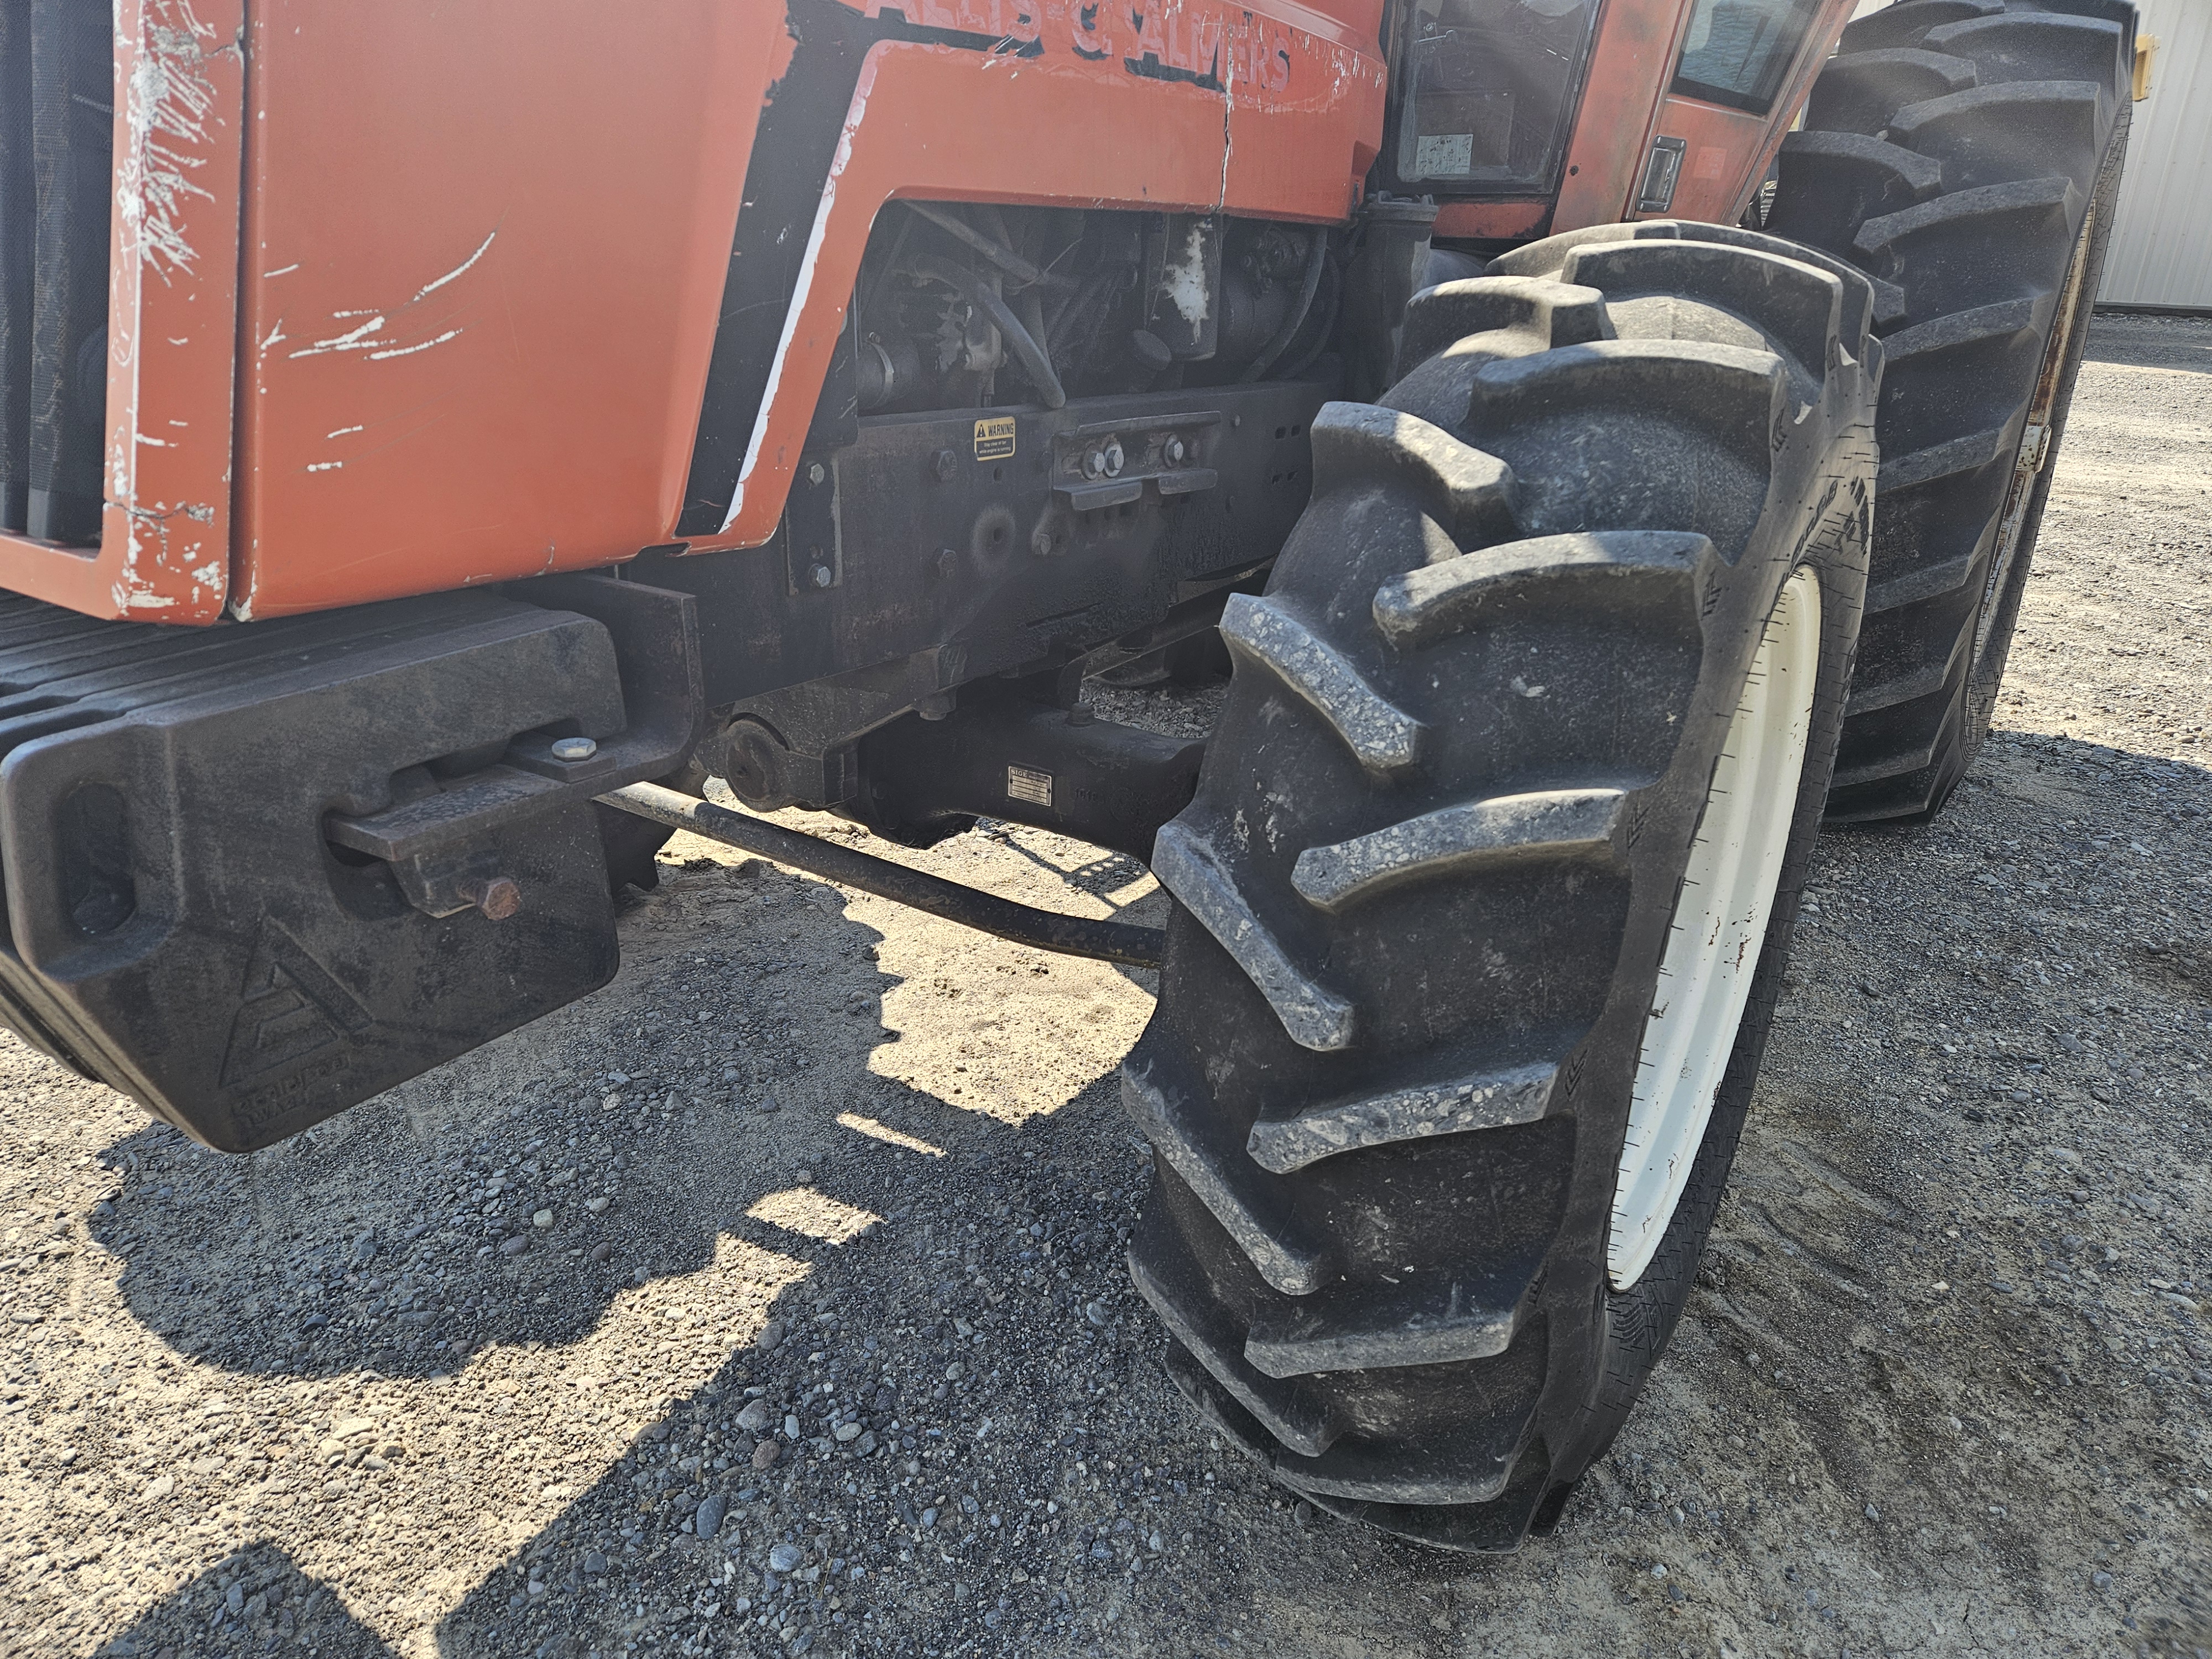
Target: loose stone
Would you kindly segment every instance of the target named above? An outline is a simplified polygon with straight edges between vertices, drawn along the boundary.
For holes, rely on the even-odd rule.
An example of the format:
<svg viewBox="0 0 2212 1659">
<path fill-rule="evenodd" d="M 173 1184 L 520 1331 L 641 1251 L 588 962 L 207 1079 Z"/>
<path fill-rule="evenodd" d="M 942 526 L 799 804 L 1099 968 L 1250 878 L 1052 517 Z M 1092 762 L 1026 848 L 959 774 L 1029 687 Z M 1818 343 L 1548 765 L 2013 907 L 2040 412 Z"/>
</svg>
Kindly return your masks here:
<svg viewBox="0 0 2212 1659">
<path fill-rule="evenodd" d="M 709 1493 L 702 1502 L 694 1517 L 694 1530 L 696 1534 L 703 1539 L 711 1539 L 718 1534 L 726 1511 L 728 1499 L 722 1493 Z"/>
</svg>

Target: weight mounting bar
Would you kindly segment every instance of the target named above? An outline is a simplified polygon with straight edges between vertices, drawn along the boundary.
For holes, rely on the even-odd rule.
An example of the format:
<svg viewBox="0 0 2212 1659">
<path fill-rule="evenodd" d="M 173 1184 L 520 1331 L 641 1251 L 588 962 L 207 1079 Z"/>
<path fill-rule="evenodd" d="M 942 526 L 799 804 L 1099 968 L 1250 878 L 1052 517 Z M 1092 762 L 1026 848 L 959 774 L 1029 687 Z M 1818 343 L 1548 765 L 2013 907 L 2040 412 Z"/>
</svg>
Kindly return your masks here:
<svg viewBox="0 0 2212 1659">
<path fill-rule="evenodd" d="M 1033 908 L 740 813 L 659 785 L 638 782 L 599 796 L 601 803 L 1023 945 L 1054 952 L 1154 969 L 1161 964 L 1164 937 L 1163 930 L 1130 924 L 1075 917 Z"/>
</svg>

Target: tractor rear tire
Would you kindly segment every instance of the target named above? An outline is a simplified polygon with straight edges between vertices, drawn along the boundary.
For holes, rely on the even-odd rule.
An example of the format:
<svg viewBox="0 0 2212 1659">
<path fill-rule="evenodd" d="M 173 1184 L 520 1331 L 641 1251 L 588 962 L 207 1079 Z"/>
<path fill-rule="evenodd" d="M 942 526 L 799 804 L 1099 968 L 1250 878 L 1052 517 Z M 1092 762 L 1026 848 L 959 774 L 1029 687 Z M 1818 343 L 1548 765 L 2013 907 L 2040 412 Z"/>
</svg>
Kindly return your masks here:
<svg viewBox="0 0 2212 1659">
<path fill-rule="evenodd" d="M 1767 230 L 1857 264 L 1876 278 L 1876 326 L 1888 353 L 1877 433 L 1881 452 L 1870 578 L 1857 672 L 1828 811 L 1832 822 L 1927 818 L 1958 786 L 1990 728 L 2102 270 L 2129 130 L 2135 10 L 2121 0 L 1905 0 L 1852 22 L 1810 94 L 1803 129 L 1784 139 Z"/>
<path fill-rule="evenodd" d="M 1527 274 L 1446 283 L 1415 298 L 1400 358 L 1416 364 L 1376 405 L 1330 404 L 1313 422 L 1314 495 L 1261 598 L 1233 598 L 1221 623 L 1236 671 L 1192 805 L 1159 833 L 1153 871 L 1173 898 L 1158 1010 L 1123 1069 L 1124 1101 L 1156 1148 L 1154 1188 L 1128 1257 L 1135 1281 L 1170 1330 L 1169 1372 L 1218 1429 L 1320 1508 L 1446 1549 L 1503 1550 L 1549 1522 L 1624 1419 L 1684 1307 L 1756 1075 L 1840 724 L 1864 581 L 1879 356 L 1863 276 L 1778 254 L 1761 237 L 1711 227 L 1639 225 L 1554 239 L 1516 255 Z"/>
</svg>

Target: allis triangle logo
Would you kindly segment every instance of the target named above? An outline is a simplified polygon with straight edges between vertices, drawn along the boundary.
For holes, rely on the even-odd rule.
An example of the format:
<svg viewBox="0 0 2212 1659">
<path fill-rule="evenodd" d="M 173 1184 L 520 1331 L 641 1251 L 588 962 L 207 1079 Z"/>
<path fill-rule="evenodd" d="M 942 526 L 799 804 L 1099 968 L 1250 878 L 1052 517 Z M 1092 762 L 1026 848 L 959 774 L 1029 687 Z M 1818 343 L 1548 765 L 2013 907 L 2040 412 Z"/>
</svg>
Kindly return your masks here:
<svg viewBox="0 0 2212 1659">
<path fill-rule="evenodd" d="M 363 1006 L 280 924 L 264 918 L 246 973 L 223 1063 L 222 1083 L 226 1087 L 244 1084 L 365 1032 L 374 1021 Z"/>
</svg>

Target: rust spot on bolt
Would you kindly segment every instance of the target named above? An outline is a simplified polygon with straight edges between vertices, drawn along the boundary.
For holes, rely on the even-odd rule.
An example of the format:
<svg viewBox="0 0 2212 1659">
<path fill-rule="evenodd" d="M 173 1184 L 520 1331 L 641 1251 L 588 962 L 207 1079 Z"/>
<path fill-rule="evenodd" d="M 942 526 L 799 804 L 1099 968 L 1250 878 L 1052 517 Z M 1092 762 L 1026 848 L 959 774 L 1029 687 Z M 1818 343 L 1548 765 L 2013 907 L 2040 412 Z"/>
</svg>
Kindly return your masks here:
<svg viewBox="0 0 2212 1659">
<path fill-rule="evenodd" d="M 482 915 L 493 921 L 503 921 L 514 915 L 520 908 L 521 896 L 518 884 L 509 877 L 498 876 L 474 884 L 466 892 Z"/>
</svg>

